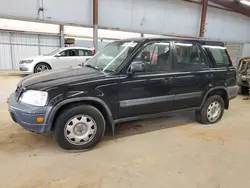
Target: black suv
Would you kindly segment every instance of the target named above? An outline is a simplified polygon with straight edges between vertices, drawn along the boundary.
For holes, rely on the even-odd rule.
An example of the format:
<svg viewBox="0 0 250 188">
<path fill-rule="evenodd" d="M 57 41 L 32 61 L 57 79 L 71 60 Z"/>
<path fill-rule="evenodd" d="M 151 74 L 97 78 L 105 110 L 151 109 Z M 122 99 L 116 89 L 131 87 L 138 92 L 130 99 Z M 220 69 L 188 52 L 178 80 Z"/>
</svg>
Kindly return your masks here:
<svg viewBox="0 0 250 188">
<path fill-rule="evenodd" d="M 64 149 L 84 149 L 94 147 L 102 138 L 106 130 L 109 126 L 114 134 L 115 125 L 122 122 L 158 116 L 171 112 L 185 110 L 195 110 L 197 121 L 203 124 L 212 124 L 220 120 L 223 115 L 224 109 L 229 109 L 229 100 L 237 97 L 238 89 L 236 82 L 236 73 L 229 56 L 223 43 L 197 40 L 175 39 L 150 39 L 140 38 L 135 39 L 116 41 L 107 46 L 81 67 L 60 69 L 36 74 L 26 77 L 19 83 L 15 92 L 8 98 L 10 114 L 14 121 L 31 131 L 41 133 L 55 131 L 56 141 Z"/>
</svg>

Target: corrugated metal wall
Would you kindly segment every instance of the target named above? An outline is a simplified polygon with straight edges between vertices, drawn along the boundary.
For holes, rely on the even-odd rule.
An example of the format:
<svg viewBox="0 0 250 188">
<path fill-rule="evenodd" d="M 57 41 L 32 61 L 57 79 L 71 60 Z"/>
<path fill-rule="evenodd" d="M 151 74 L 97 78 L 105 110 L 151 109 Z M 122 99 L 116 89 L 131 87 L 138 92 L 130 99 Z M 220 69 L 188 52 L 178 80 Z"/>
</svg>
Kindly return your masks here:
<svg viewBox="0 0 250 188">
<path fill-rule="evenodd" d="M 237 65 L 241 57 L 243 44 L 241 43 L 231 43 L 227 42 L 226 45 L 228 51 L 233 62 L 234 66 L 238 66 Z"/>
<path fill-rule="evenodd" d="M 18 69 L 18 64 L 21 59 L 33 56 L 42 55 L 40 54 L 48 53 L 60 47 L 60 43 L 59 36 L 42 35 L 34 34 L 19 33 L 13 32 L 0 32 L 0 69 Z"/>
</svg>

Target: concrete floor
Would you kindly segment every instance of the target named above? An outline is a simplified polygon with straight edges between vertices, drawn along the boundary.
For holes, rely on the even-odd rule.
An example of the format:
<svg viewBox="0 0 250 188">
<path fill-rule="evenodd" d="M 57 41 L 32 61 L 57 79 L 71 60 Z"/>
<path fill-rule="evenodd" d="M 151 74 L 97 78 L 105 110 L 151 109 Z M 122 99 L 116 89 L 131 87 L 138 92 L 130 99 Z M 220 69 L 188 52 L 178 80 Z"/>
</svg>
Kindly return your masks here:
<svg viewBox="0 0 250 188">
<path fill-rule="evenodd" d="M 0 98 L 0 187 L 6 188 L 10 187 L 21 188 L 69 188 L 100 188 L 104 187 L 111 188 L 126 188 L 130 187 L 157 188 L 175 187 L 196 188 L 250 188 L 250 182 L 249 176 L 250 170 L 250 100 L 244 100 L 241 95 L 230 103 L 230 110 L 226 111 L 222 120 L 218 124 L 205 126 L 195 122 L 193 113 L 185 113 L 172 116 L 123 124 L 118 127 L 116 137 L 105 136 L 104 140 L 95 149 L 85 152 L 71 152 L 60 149 L 55 143 L 53 134 L 38 135 L 25 130 L 13 122 L 8 114 L 6 100 L 8 96 L 15 88 L 20 77 L 2 76 L 0 80 Z"/>
</svg>

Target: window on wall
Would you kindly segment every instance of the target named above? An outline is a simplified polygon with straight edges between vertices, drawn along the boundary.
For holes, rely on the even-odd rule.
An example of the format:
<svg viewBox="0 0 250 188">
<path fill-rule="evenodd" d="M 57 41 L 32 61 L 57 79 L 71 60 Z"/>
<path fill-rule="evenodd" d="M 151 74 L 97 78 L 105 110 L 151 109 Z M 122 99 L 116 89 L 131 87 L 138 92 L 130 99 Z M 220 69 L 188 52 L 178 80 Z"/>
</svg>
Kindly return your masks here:
<svg viewBox="0 0 250 188">
<path fill-rule="evenodd" d="M 142 51 L 138 54 L 135 61 L 137 61 L 141 62 L 145 65 L 146 69 L 146 72 L 160 72 L 168 70 L 168 67 L 169 63 L 168 63 L 170 55 L 170 46 L 168 42 L 155 42 L 145 46 Z"/>
<path fill-rule="evenodd" d="M 176 57 L 177 61 L 174 65 L 174 69 L 178 71 L 184 71 L 199 70 L 200 68 L 204 68 L 208 67 L 208 66 L 204 57 L 204 55 L 196 44 L 176 42 L 175 44 L 176 52 Z"/>
</svg>

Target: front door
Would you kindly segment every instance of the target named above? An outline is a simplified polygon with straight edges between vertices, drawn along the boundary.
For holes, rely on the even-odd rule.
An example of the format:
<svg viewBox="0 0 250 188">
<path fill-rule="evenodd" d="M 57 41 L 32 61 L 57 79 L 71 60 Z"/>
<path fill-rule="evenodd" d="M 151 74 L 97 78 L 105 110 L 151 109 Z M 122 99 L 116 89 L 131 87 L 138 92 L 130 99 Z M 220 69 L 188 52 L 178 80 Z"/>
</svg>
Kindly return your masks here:
<svg viewBox="0 0 250 188">
<path fill-rule="evenodd" d="M 206 60 L 204 52 L 201 47 L 194 42 L 175 42 L 174 44 L 175 48 L 174 53 L 175 60 L 173 66 L 172 71 L 176 73 L 175 85 L 174 89 L 175 97 L 176 102 L 175 105 L 177 109 L 183 109 L 188 108 L 199 107 L 201 103 L 202 97 L 207 90 L 209 86 L 209 81 L 208 77 L 210 76 L 210 71 L 208 61 Z"/>
<path fill-rule="evenodd" d="M 129 75 L 125 73 L 120 75 L 119 86 L 118 101 L 119 99 L 119 118 L 131 117 L 132 116 L 137 116 L 156 113 L 172 110 L 175 108 L 173 99 L 174 99 L 173 87 L 175 80 L 175 76 L 170 71 L 170 66 L 172 59 L 172 52 L 169 41 L 156 41 L 149 44 L 145 45 L 139 54 L 134 58 L 133 62 L 139 62 L 144 64 L 145 68 L 145 72 L 135 73 L 133 75 Z"/>
<path fill-rule="evenodd" d="M 91 50 L 79 49 L 78 57 L 77 55 L 76 57 L 76 61 L 77 65 L 81 65 L 86 62 L 86 61 L 92 57 L 92 52 Z"/>
<path fill-rule="evenodd" d="M 52 63 L 52 67 L 57 69 L 58 68 L 62 68 L 66 67 L 77 66 L 77 63 L 76 58 L 78 54 L 78 50 L 74 49 L 67 49 L 69 50 L 65 50 L 61 52 L 60 51 L 60 56 L 56 57 L 58 56 L 53 57 Z"/>
</svg>

